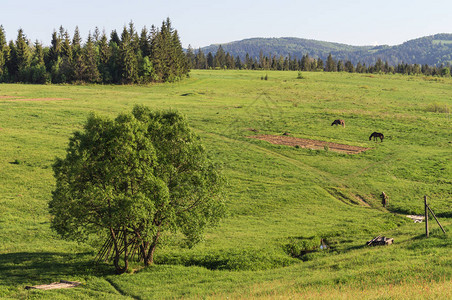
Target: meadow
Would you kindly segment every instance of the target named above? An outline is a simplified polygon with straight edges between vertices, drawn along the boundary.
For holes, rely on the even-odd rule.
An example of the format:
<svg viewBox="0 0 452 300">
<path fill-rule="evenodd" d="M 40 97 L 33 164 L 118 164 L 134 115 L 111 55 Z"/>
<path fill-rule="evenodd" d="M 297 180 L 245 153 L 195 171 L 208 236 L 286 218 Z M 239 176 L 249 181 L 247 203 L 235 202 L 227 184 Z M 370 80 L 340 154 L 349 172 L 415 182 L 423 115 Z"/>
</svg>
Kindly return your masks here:
<svg viewBox="0 0 452 300">
<path fill-rule="evenodd" d="M 0 84 L 0 298 L 56 299 L 249 298 L 418 298 L 447 299 L 452 291 L 452 122 L 452 79 L 417 76 L 307 72 L 297 80 L 297 72 L 259 71 L 191 71 L 190 77 L 178 83 L 141 86 L 87 85 L 40 85 Z M 129 273 L 118 276 L 110 264 L 93 264 L 96 253 L 95 242 L 84 244 L 62 240 L 51 229 L 47 205 L 54 187 L 52 165 L 56 157 L 63 157 L 71 133 L 82 128 L 90 112 L 113 117 L 122 111 L 130 112 L 135 104 L 143 104 L 154 109 L 175 109 L 186 115 L 192 128 L 201 138 L 212 160 L 220 164 L 227 181 L 224 193 L 228 212 L 219 225 L 206 231 L 204 241 L 191 249 L 185 247 L 180 235 L 165 236 L 166 244 L 156 251 L 156 265 L 144 269 L 134 263 Z M 310 149 L 277 145 L 248 137 L 261 134 L 280 135 L 286 132 L 295 137 L 370 148 L 358 154 L 346 154 L 325 149 Z M 423 214 L 424 194 L 447 232 L 443 234 L 432 218 L 430 237 L 425 239 L 425 223 L 413 223 L 406 214 Z M 83 282 L 82 288 L 50 291 L 24 290 L 25 286 L 55 282 L 63 279 Z M 379 235 L 395 238 L 391 246 L 367 247 L 365 242 Z M 309 243 L 320 244 L 322 238 L 330 248 L 300 255 L 300 247 Z M 368 141 L 373 131 L 385 133 L 384 142 Z M 382 190 L 389 196 L 389 204 L 382 208 L 380 196 Z M 330 126 L 334 119 L 345 119 L 346 127 Z"/>
</svg>

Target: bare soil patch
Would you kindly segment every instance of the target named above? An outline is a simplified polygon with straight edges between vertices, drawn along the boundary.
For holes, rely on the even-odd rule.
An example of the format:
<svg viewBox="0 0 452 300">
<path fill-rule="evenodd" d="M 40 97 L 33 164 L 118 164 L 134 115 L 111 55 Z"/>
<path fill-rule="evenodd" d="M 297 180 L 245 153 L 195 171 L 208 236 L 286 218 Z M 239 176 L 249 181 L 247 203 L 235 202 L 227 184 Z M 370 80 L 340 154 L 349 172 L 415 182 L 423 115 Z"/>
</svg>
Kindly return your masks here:
<svg viewBox="0 0 452 300">
<path fill-rule="evenodd" d="M 325 146 L 328 146 L 329 150 L 332 151 L 350 154 L 357 154 L 370 149 L 370 148 L 340 144 L 317 140 L 299 138 L 285 135 L 281 136 L 273 135 L 258 135 L 254 136 L 248 136 L 248 138 L 253 138 L 269 142 L 273 144 L 291 146 L 298 146 L 302 148 L 306 148 L 315 150 L 324 149 Z"/>
<path fill-rule="evenodd" d="M 44 290 L 61 289 L 72 288 L 81 285 L 81 283 L 76 281 L 72 281 L 60 280 L 60 282 L 56 282 L 49 284 L 40 285 L 32 286 L 26 286 L 25 289 L 37 289 Z"/>
<path fill-rule="evenodd" d="M 51 101 L 66 100 L 70 100 L 70 98 L 15 98 L 9 97 L 1 98 L 0 96 L 0 99 L 2 99 L 10 101 Z"/>
</svg>

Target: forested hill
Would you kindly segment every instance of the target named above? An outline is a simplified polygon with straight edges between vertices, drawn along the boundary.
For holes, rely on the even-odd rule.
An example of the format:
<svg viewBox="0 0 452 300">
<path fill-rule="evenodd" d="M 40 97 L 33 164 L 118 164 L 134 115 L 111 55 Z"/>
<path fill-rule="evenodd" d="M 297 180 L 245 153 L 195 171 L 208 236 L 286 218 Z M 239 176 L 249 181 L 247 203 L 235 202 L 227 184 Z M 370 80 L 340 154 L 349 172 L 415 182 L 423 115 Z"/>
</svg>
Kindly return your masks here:
<svg viewBox="0 0 452 300">
<path fill-rule="evenodd" d="M 349 60 L 355 64 L 359 62 L 368 64 L 374 64 L 379 58 L 393 65 L 401 63 L 437 65 L 452 63 L 452 34 L 438 34 L 408 41 L 400 45 L 392 46 L 353 46 L 344 44 L 297 38 L 254 38 L 222 44 L 223 50 L 235 56 L 240 56 L 243 60 L 247 53 L 253 58 L 259 58 L 261 51 L 263 55 L 289 56 L 300 58 L 307 54 L 312 57 L 326 59 L 330 52 L 335 59 L 345 61 Z M 210 52 L 215 53 L 221 44 L 214 44 L 200 49 L 206 54 Z"/>
</svg>

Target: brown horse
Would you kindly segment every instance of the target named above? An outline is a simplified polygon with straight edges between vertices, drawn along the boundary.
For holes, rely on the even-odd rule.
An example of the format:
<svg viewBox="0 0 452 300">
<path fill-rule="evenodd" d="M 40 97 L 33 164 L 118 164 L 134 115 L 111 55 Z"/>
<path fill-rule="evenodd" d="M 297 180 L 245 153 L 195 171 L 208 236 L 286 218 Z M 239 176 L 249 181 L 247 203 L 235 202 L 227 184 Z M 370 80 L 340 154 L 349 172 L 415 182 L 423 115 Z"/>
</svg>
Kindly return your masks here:
<svg viewBox="0 0 452 300">
<path fill-rule="evenodd" d="M 380 138 L 381 142 L 383 141 L 384 137 L 385 136 L 381 133 L 375 132 L 373 132 L 369 138 L 369 142 L 372 138 L 373 137 L 375 142 L 376 140 L 377 142 L 377 138 Z"/>
<path fill-rule="evenodd" d="M 345 127 L 345 121 L 341 119 L 337 119 L 335 120 L 334 120 L 332 124 L 331 125 L 331 126 L 336 125 L 343 125 L 341 126 Z"/>
</svg>

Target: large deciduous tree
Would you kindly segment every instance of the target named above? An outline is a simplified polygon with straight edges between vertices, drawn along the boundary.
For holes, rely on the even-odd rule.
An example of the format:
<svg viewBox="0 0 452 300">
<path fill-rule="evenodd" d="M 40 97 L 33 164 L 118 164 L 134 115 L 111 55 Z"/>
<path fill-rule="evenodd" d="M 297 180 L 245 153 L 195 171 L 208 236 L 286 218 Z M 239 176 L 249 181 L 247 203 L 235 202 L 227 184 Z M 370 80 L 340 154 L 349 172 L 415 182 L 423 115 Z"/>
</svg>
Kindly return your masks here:
<svg viewBox="0 0 452 300">
<path fill-rule="evenodd" d="M 136 106 L 131 114 L 121 114 L 114 120 L 93 115 L 89 117 L 83 131 L 75 132 L 70 140 L 65 159 L 57 159 L 53 167 L 56 179 L 56 186 L 49 204 L 50 212 L 53 216 L 51 224 L 52 228 L 65 238 L 83 240 L 95 235 L 106 240 L 99 252 L 99 258 L 104 259 L 112 258 L 118 274 L 127 270 L 130 257 L 137 252 L 140 259 L 146 265 L 152 265 L 154 258 L 154 252 L 165 234 L 182 232 L 191 245 L 199 241 L 206 226 L 216 223 L 224 214 L 224 206 L 220 193 L 222 179 L 215 166 L 208 158 L 199 138 L 189 127 L 185 118 L 181 114 L 171 111 L 153 112 L 144 106 Z"/>
</svg>

